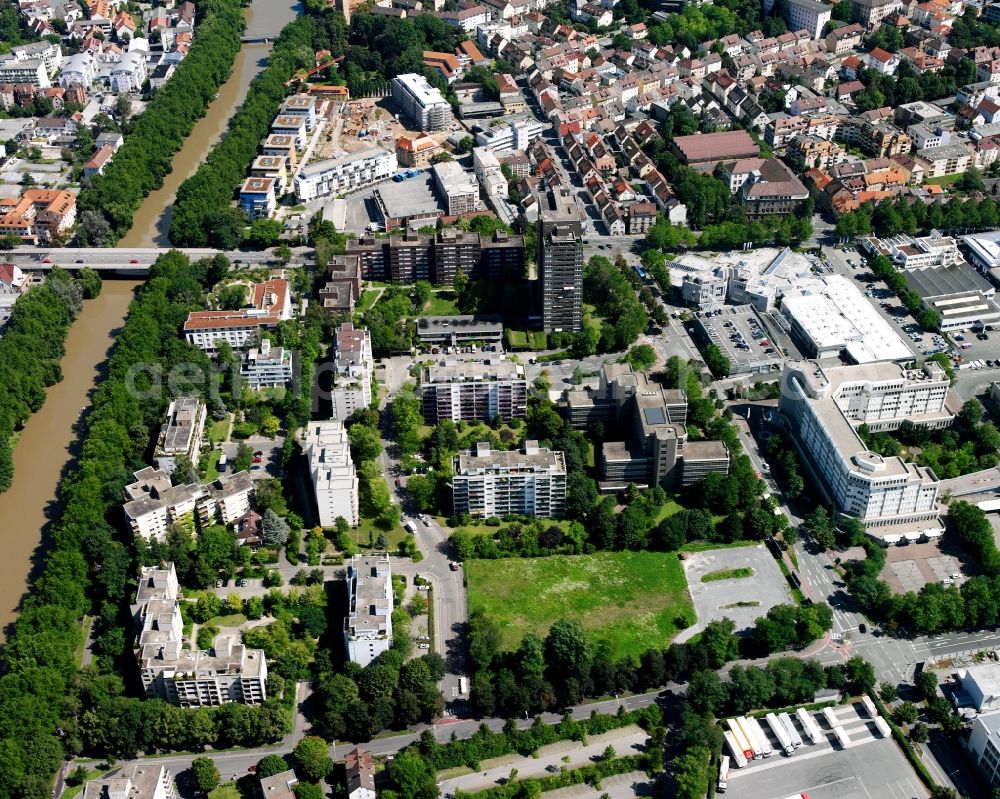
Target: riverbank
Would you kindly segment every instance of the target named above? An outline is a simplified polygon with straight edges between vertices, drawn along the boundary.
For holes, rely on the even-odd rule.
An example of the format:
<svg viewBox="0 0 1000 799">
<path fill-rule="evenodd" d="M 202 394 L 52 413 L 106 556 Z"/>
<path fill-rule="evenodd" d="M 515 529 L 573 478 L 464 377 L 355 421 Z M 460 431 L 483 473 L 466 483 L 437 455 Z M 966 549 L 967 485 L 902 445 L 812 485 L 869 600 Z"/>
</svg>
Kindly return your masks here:
<svg viewBox="0 0 1000 799">
<path fill-rule="evenodd" d="M 0 496 L 0 545 L 4 554 L 3 578 L 0 582 L 0 642 L 6 641 L 9 625 L 16 619 L 18 606 L 41 566 L 46 530 L 59 511 L 56 497 L 60 479 L 73 468 L 86 409 L 93 391 L 103 378 L 105 363 L 139 281 L 108 279 L 99 298 L 88 301 L 70 330 L 62 363 L 63 380 L 48 390 L 44 405 L 25 425 L 14 452 L 15 478 L 9 490 Z M 159 242 L 158 231 L 169 227 L 169 211 L 177 185 L 190 175 L 222 134 L 254 79 L 265 66 L 269 45 L 245 46 L 228 80 L 174 158 L 172 171 L 166 178 L 162 188 L 150 194 L 135 216 L 132 230 L 121 240 L 119 247 L 149 246 Z M 248 11 L 247 35 L 262 35 L 280 30 L 297 15 L 298 3 L 293 0 L 254 0 Z"/>
</svg>

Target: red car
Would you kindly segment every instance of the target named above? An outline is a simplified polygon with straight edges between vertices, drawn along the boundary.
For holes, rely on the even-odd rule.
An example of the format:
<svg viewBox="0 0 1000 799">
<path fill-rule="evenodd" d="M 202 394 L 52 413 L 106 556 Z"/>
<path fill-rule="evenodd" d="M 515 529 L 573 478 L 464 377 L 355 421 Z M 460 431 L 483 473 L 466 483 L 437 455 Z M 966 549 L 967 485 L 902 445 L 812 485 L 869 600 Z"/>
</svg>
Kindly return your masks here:
<svg viewBox="0 0 1000 799">
<path fill-rule="evenodd" d="M 134 258 L 132 259 L 131 259 L 129 263 L 132 264 L 138 264 L 140 263 L 138 259 Z"/>
<path fill-rule="evenodd" d="M 252 461 L 254 464 L 258 464 L 262 462 L 262 457 L 258 456 L 254 456 L 256 457 L 253 457 Z"/>
<path fill-rule="evenodd" d="M 46 264 L 50 264 L 52 263 L 51 258 L 47 256 L 43 258 L 41 262 Z"/>
</svg>

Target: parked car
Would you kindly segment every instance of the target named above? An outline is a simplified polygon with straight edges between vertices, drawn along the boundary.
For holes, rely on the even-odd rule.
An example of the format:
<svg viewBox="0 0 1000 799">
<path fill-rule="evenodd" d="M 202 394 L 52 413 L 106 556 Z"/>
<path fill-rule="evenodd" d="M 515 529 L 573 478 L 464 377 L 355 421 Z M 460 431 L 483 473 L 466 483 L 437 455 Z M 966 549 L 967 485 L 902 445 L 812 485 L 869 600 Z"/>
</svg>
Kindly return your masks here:
<svg viewBox="0 0 1000 799">
<path fill-rule="evenodd" d="M 451 571 L 455 571 L 459 570 L 460 566 L 459 562 L 452 561 L 449 563 L 449 567 Z"/>
</svg>

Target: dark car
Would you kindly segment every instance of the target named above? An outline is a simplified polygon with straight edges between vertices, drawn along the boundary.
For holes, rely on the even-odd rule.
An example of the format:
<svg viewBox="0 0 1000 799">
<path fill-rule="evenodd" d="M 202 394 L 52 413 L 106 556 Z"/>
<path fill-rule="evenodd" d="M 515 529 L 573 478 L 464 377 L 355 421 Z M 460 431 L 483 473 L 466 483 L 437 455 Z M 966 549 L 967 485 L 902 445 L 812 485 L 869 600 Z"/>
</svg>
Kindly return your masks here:
<svg viewBox="0 0 1000 799">
<path fill-rule="evenodd" d="M 864 623 L 860 623 L 858 628 L 860 633 L 864 634 L 868 632 L 868 629 L 866 624 Z"/>
</svg>

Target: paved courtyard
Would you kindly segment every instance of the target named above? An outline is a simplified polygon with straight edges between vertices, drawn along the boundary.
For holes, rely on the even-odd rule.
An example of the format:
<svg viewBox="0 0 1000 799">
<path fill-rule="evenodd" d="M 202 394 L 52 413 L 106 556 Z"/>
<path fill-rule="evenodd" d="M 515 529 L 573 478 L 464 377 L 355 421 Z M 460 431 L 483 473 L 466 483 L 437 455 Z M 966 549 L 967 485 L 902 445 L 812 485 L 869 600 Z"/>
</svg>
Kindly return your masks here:
<svg viewBox="0 0 1000 799">
<path fill-rule="evenodd" d="M 752 626 L 757 618 L 766 614 L 769 609 L 779 604 L 794 604 L 789 587 L 777 564 L 762 543 L 756 546 L 720 549 L 688 554 L 682 562 L 697 615 L 697 624 L 688 631 L 692 635 L 711 621 L 728 617 L 734 621 L 738 631 Z M 754 573 L 748 577 L 701 582 L 704 576 L 722 570 L 735 569 L 748 566 Z"/>
<path fill-rule="evenodd" d="M 886 564 L 880 577 L 888 583 L 893 593 L 918 592 L 925 584 L 933 582 L 959 585 L 967 579 L 957 555 L 942 552 L 939 542 L 932 541 L 901 546 L 892 546 L 887 549 Z M 953 575 L 959 575 L 956 579 Z"/>
</svg>

